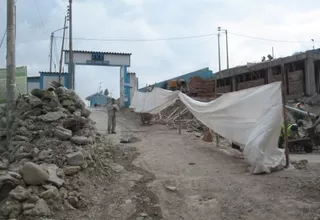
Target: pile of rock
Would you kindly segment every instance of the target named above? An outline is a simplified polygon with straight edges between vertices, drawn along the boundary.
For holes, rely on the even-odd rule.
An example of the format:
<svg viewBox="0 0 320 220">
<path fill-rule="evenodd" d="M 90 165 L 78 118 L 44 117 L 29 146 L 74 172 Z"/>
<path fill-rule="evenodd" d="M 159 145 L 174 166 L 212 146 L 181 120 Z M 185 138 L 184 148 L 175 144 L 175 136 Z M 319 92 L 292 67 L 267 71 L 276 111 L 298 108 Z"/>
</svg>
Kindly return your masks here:
<svg viewBox="0 0 320 220">
<path fill-rule="evenodd" d="M 0 149 L 0 206 L 3 215 L 10 219 L 37 219 L 41 216 L 50 216 L 53 211 L 82 208 L 86 205 L 86 201 L 79 192 L 80 186 L 74 183 L 74 175 L 90 166 L 95 166 L 92 157 L 97 133 L 93 121 L 89 119 L 90 111 L 86 108 L 84 103 L 75 92 L 59 85 L 54 86 L 47 90 L 34 89 L 29 95 L 20 95 L 17 100 L 15 110 L 11 112 L 13 120 L 10 124 L 9 134 L 5 129 L 7 125 L 5 108 L 0 111 L 0 127 L 4 129 L 0 131 L 1 140 Z M 8 141 L 4 141 L 8 133 Z"/>
</svg>

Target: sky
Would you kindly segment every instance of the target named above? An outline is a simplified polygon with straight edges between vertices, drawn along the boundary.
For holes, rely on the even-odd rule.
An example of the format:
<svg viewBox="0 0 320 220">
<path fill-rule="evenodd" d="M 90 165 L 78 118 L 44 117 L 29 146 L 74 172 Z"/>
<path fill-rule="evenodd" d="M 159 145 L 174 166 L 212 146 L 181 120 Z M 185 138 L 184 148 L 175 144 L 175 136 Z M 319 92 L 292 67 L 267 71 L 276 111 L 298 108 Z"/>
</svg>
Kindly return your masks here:
<svg viewBox="0 0 320 220">
<path fill-rule="evenodd" d="M 303 1 L 299 0 L 271 0 L 267 1 L 255 0 L 193 0 L 188 1 L 182 0 L 169 1 L 156 0 L 73 0 L 73 49 L 95 51 L 132 53 L 129 71 L 137 73 L 140 87 L 200 69 L 208 67 L 214 72 L 218 72 L 218 53 L 217 26 L 228 30 L 229 54 L 230 67 L 246 64 L 248 62 L 259 62 L 262 57 L 272 53 L 273 46 L 275 57 L 287 56 L 299 51 L 311 50 L 313 46 L 311 39 L 315 40 L 315 47 L 320 47 L 320 33 L 318 29 L 320 22 L 320 1 L 314 0 Z M 64 19 L 67 10 L 68 0 L 17 0 L 17 15 L 16 66 L 27 66 L 29 76 L 37 76 L 39 71 L 49 71 L 50 33 L 63 27 Z M 119 97 L 119 68 L 111 67 L 76 66 L 75 74 L 76 84 L 76 90 L 82 98 L 97 92 L 101 81 L 102 89 L 108 88 L 112 96 Z M 53 54 L 53 60 L 58 71 L 62 31 L 57 31 L 55 35 Z M 6 29 L 6 7 L 0 7 L 0 41 Z M 226 59 L 225 34 L 221 35 L 221 53 L 222 69 L 226 69 Z M 4 68 L 6 64 L 6 38 L 0 49 L 0 68 Z M 0 5 L 6 5 L 6 0 L 0 0 Z M 130 41 L 110 41 L 110 39 L 120 40 L 125 39 Z"/>
</svg>

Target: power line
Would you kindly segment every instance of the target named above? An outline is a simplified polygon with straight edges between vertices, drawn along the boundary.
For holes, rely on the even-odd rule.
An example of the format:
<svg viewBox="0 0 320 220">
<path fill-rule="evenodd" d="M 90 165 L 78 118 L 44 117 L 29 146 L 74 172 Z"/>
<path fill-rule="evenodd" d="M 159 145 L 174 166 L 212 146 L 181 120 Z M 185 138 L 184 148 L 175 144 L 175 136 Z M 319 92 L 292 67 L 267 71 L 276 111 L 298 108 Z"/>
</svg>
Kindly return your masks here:
<svg viewBox="0 0 320 220">
<path fill-rule="evenodd" d="M 241 34 L 236 33 L 228 32 L 229 34 L 242 37 L 258 40 L 266 41 L 275 42 L 290 43 L 309 43 L 312 41 L 296 41 L 280 40 L 272 39 L 257 37 L 249 36 Z"/>
<path fill-rule="evenodd" d="M 96 41 L 115 42 L 140 42 L 157 41 L 161 41 L 180 40 L 189 39 L 202 38 L 216 36 L 218 35 L 216 33 L 212 33 L 210 34 L 197 35 L 178 37 L 163 38 L 145 39 L 129 39 L 103 38 L 73 38 L 73 40 L 86 41 Z M 310 43 L 310 41 L 296 41 L 280 40 L 257 37 L 256 37 L 240 34 L 231 32 L 227 32 L 232 35 L 233 35 L 252 39 L 257 40 L 286 43 Z M 62 38 L 61 36 L 57 36 L 54 38 Z M 313 41 L 316 42 L 320 42 L 318 41 Z"/>
<path fill-rule="evenodd" d="M 7 31 L 7 29 L 6 29 L 0 43 L 0 49 L 4 41 Z"/>
<path fill-rule="evenodd" d="M 48 34 L 48 31 L 45 25 L 45 23 L 39 9 L 37 2 L 37 0 L 34 0 L 34 4 L 35 3 L 38 14 L 41 20 L 42 25 L 45 29 L 45 30 Z"/>
<path fill-rule="evenodd" d="M 197 38 L 201 38 L 213 36 L 217 35 L 215 34 L 205 34 L 203 35 L 198 35 L 190 36 L 178 37 L 164 38 L 146 39 L 113 39 L 111 38 L 107 39 L 89 38 L 71 38 L 74 40 L 93 41 L 105 41 L 122 42 L 139 42 L 156 41 L 162 41 L 177 40 L 192 39 Z M 57 37 L 54 38 L 63 38 L 59 36 Z"/>
</svg>

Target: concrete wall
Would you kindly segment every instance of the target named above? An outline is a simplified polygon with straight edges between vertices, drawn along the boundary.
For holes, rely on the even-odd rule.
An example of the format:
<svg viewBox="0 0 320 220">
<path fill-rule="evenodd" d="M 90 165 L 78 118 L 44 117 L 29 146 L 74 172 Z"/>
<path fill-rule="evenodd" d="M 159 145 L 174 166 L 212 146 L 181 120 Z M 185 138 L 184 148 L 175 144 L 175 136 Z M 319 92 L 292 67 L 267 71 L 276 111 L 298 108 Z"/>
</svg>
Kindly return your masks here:
<svg viewBox="0 0 320 220">
<path fill-rule="evenodd" d="M 317 72 L 315 63 L 320 60 L 320 50 L 318 49 L 313 51 L 308 51 L 302 54 L 292 56 L 259 63 L 250 64 L 243 66 L 235 67 L 228 70 L 224 70 L 218 73 L 217 72 L 218 84 L 218 93 L 222 93 L 245 89 L 282 80 L 281 73 L 281 65 L 283 65 L 285 69 L 285 76 L 286 80 L 287 94 L 292 95 L 300 95 L 304 94 L 310 96 L 314 95 L 317 91 L 316 84 L 316 79 L 320 81 L 320 76 L 315 77 Z M 241 80 L 243 76 L 248 74 L 253 75 L 257 73 L 264 73 L 264 76 L 260 78 Z M 223 80 L 227 79 L 232 82 L 232 86 L 226 85 L 228 86 L 223 85 Z"/>
</svg>

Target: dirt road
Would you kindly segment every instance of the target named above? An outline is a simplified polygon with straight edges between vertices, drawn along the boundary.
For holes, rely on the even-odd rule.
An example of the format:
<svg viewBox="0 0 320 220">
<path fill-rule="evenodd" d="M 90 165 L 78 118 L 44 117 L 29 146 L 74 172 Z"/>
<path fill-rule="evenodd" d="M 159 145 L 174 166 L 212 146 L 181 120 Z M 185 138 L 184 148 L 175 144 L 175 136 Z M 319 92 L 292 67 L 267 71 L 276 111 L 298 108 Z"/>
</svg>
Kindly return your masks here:
<svg viewBox="0 0 320 220">
<path fill-rule="evenodd" d="M 117 135 L 110 137 L 115 145 L 114 169 L 119 175 L 119 180 L 115 183 L 109 185 L 96 199 L 96 206 L 101 208 L 96 210 L 92 209 L 91 213 L 95 212 L 94 219 L 133 219 L 140 220 L 144 219 L 189 220 L 233 220 L 239 219 L 254 220 L 258 219 L 305 220 L 320 219 L 320 192 L 319 179 L 320 170 L 318 164 L 308 164 L 308 170 L 296 170 L 292 168 L 282 171 L 266 175 L 250 175 L 246 162 L 239 157 L 228 155 L 224 153 L 212 143 L 205 143 L 193 134 L 183 130 L 180 136 L 177 130 L 169 130 L 163 125 L 140 126 L 135 116 L 128 112 L 117 117 Z M 103 131 L 106 125 L 104 121 L 106 117 L 104 112 L 94 112 L 92 118 L 97 121 L 97 128 Z M 139 140 L 133 143 L 119 144 L 118 140 L 127 135 L 132 135 Z M 78 219 L 89 219 L 85 217 Z"/>
</svg>

